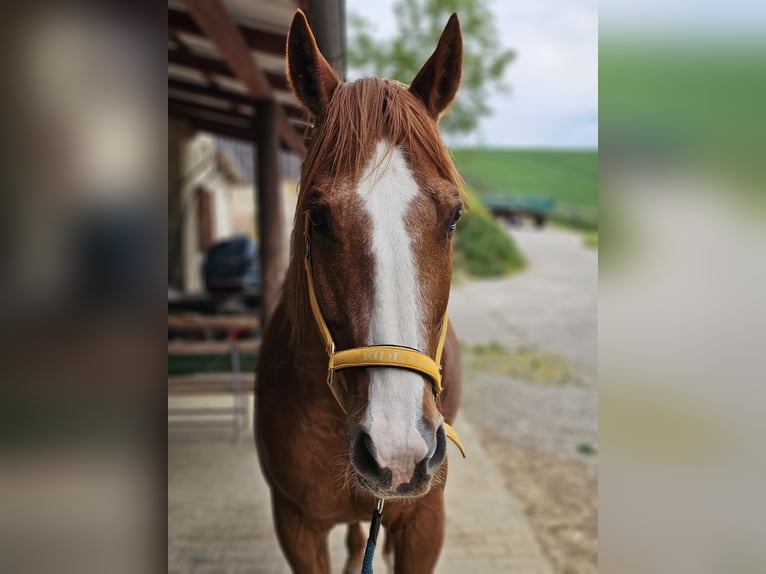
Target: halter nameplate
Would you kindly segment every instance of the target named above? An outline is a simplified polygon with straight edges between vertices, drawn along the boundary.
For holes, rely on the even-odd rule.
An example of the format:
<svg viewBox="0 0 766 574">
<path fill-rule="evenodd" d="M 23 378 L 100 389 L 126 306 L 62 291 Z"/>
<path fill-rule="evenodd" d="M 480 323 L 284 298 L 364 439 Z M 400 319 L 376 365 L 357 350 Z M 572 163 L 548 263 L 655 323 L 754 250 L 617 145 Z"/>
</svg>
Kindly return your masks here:
<svg viewBox="0 0 766 574">
<path fill-rule="evenodd" d="M 412 349 L 395 346 L 381 346 L 360 347 L 338 352 L 331 355 L 328 368 L 335 371 L 355 367 L 390 367 L 407 369 L 415 371 L 425 375 L 431 380 L 436 394 L 440 394 L 442 390 L 440 369 L 432 358 Z"/>
<path fill-rule="evenodd" d="M 311 310 L 325 345 L 325 350 L 329 358 L 328 367 L 327 383 L 333 396 L 343 411 L 347 413 L 348 387 L 342 371 L 349 368 L 368 367 L 400 368 L 418 372 L 428 377 L 437 396 L 442 392 L 441 361 L 448 329 L 448 317 L 445 311 L 436 352 L 435 359 L 417 350 L 393 345 L 379 345 L 353 348 L 336 352 L 333 339 L 320 309 L 314 286 L 311 256 L 310 233 L 310 221 L 307 213 L 304 223 L 304 236 L 306 247 L 304 262 Z M 445 421 L 444 426 L 446 436 L 457 446 L 463 457 L 467 456 L 457 433 Z"/>
</svg>

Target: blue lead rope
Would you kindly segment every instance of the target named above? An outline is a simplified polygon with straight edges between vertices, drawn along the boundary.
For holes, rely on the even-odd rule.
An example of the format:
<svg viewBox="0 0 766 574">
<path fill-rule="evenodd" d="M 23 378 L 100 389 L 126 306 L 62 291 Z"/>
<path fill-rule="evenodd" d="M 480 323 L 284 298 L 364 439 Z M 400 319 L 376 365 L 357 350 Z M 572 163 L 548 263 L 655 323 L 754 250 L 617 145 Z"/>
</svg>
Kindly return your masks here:
<svg viewBox="0 0 766 574">
<path fill-rule="evenodd" d="M 376 545 L 377 538 L 380 526 L 384 501 L 383 499 L 377 499 L 375 508 L 372 515 L 370 529 L 364 556 L 361 574 L 373 574 L 373 561 Z"/>
</svg>

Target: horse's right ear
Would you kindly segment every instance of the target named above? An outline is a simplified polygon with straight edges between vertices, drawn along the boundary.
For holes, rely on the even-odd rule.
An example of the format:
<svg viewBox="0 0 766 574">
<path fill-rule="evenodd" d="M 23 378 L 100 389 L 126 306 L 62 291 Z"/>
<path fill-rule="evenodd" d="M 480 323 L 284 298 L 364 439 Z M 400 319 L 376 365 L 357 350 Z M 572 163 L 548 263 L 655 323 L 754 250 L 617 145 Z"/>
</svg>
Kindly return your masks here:
<svg viewBox="0 0 766 574">
<path fill-rule="evenodd" d="M 296 12 L 291 25 L 287 41 L 287 74 L 294 93 L 300 102 L 316 117 L 322 116 L 335 90 L 340 82 L 336 73 L 319 51 L 316 41 L 303 12 L 299 8 Z"/>
</svg>

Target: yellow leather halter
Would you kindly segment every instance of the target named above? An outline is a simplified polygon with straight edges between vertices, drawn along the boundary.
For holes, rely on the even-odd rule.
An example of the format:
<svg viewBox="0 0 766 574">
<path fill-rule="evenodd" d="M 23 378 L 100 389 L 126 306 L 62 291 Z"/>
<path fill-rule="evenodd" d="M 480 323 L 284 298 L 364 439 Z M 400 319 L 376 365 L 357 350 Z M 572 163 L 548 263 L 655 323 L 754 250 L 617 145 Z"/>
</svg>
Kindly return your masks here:
<svg viewBox="0 0 766 574">
<path fill-rule="evenodd" d="M 405 347 L 390 345 L 379 345 L 353 348 L 336 352 L 332 336 L 322 314 L 316 295 L 313 278 L 311 251 L 311 224 L 307 213 L 304 224 L 304 235 L 306 250 L 304 261 L 310 304 L 315 321 L 325 344 L 325 350 L 329 358 L 328 366 L 327 383 L 336 401 L 344 412 L 347 413 L 348 387 L 343 373 L 344 369 L 360 367 L 387 367 L 400 368 L 415 371 L 427 376 L 432 383 L 434 391 L 437 396 L 442 392 L 441 361 L 448 329 L 448 318 L 446 310 L 434 359 L 416 350 Z M 457 433 L 445 421 L 444 426 L 446 436 L 457 446 L 463 457 L 467 456 Z"/>
</svg>

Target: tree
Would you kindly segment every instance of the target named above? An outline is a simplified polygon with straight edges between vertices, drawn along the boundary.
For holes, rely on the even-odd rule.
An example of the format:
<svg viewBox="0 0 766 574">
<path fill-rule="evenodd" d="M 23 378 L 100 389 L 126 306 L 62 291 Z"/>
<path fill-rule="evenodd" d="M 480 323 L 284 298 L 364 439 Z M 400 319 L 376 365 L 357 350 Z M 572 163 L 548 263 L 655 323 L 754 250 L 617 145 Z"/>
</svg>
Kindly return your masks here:
<svg viewBox="0 0 766 574">
<path fill-rule="evenodd" d="M 378 38 L 373 35 L 374 24 L 359 14 L 350 14 L 350 33 L 348 61 L 351 68 L 362 75 L 374 75 L 396 79 L 409 84 L 435 48 L 440 35 L 451 13 L 456 12 L 460 19 L 464 43 L 462 81 L 456 100 L 441 122 L 442 131 L 452 134 L 467 134 L 476 129 L 480 118 L 492 114 L 487 102 L 492 91 L 509 89 L 502 81 L 507 66 L 515 57 L 514 51 L 503 48 L 499 41 L 499 34 L 486 0 L 399 0 L 393 5 L 398 34 L 395 38 Z"/>
</svg>

